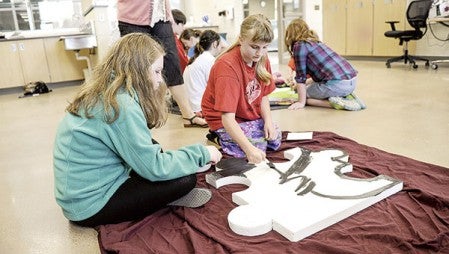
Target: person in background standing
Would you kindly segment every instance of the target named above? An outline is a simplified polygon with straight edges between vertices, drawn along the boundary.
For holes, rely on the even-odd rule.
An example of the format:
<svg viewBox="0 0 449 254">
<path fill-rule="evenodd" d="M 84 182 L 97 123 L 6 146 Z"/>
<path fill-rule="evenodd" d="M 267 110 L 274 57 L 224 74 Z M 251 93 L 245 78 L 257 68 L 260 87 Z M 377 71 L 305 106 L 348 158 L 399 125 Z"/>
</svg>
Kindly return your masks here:
<svg viewBox="0 0 449 254">
<path fill-rule="evenodd" d="M 164 57 L 164 66 L 163 73 L 166 79 L 167 86 L 169 87 L 170 92 L 180 109 L 185 127 L 207 127 L 206 121 L 202 118 L 196 116 L 191 108 L 189 104 L 180 66 L 180 62 L 177 51 L 175 37 L 173 32 L 172 25 L 174 23 L 169 0 L 117 0 L 117 9 L 118 25 L 121 36 L 135 32 L 141 32 L 149 34 L 165 48 L 166 54 Z"/>
</svg>

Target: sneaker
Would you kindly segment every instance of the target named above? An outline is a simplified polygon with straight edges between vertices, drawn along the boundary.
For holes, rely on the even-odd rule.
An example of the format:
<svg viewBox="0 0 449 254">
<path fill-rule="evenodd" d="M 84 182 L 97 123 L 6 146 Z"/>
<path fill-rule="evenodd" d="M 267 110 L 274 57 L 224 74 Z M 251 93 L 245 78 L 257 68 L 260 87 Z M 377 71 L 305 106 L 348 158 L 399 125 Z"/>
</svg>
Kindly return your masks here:
<svg viewBox="0 0 449 254">
<path fill-rule="evenodd" d="M 221 147 L 220 143 L 219 142 L 219 138 L 217 134 L 214 132 L 210 131 L 208 132 L 210 133 L 206 134 L 207 142 L 208 145 L 212 145 L 216 147 L 218 149 L 222 148 Z"/>
<path fill-rule="evenodd" d="M 350 99 L 354 99 L 352 100 L 358 101 L 356 102 L 360 105 L 361 109 L 366 109 L 367 106 L 366 105 L 355 93 L 352 93 L 350 94 L 344 98 Z"/>
<path fill-rule="evenodd" d="M 357 111 L 362 109 L 361 106 L 356 100 L 352 99 L 348 99 L 341 97 L 329 97 L 328 99 L 333 108 L 340 110 L 343 109 L 351 111 Z"/>
<path fill-rule="evenodd" d="M 168 204 L 168 205 L 173 206 L 180 206 L 192 208 L 196 208 L 202 206 L 208 202 L 211 199 L 212 195 L 211 191 L 207 189 L 203 188 L 193 188 L 189 193 L 179 199 Z"/>
<path fill-rule="evenodd" d="M 341 97 L 329 97 L 328 100 L 331 106 L 335 109 L 339 110 L 343 110 L 344 108 L 344 106 L 339 104 L 337 100 Z"/>
</svg>

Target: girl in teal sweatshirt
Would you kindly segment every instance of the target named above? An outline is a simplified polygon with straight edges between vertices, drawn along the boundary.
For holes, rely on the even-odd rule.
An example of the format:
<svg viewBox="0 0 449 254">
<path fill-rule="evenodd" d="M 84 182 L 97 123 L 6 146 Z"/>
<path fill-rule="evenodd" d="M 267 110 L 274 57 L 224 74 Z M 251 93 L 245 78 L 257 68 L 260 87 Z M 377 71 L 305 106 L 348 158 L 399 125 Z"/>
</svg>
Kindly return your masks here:
<svg viewBox="0 0 449 254">
<path fill-rule="evenodd" d="M 120 38 L 112 47 L 102 63 L 95 68 L 92 79 L 86 81 L 67 108 L 67 112 L 58 129 L 54 147 L 54 172 L 56 201 L 61 207 L 65 216 L 71 221 L 82 226 L 93 226 L 139 219 L 156 211 L 192 192 L 195 186 L 197 169 L 209 163 L 217 163 L 221 158 L 221 153 L 214 147 L 197 144 L 184 147 L 177 150 L 163 152 L 161 146 L 152 139 L 151 129 L 161 127 L 167 120 L 168 112 L 165 100 L 166 88 L 162 75 L 164 49 L 149 36 L 141 33 L 133 33 Z"/>
</svg>

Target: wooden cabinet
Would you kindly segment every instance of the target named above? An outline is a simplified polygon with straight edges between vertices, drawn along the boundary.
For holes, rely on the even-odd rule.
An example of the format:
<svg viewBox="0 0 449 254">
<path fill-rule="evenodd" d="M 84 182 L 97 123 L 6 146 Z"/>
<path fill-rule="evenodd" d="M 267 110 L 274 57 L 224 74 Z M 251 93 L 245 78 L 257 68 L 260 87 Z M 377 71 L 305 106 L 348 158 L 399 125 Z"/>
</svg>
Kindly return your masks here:
<svg viewBox="0 0 449 254">
<path fill-rule="evenodd" d="M 346 54 L 346 36 L 347 38 L 346 29 L 347 18 L 346 11 L 346 1 L 338 0 L 323 0 L 323 36 L 322 41 L 331 48 L 339 54 L 344 55 Z"/>
<path fill-rule="evenodd" d="M 347 24 L 346 28 L 347 32 L 346 37 L 346 55 L 367 56 L 372 55 L 373 37 L 373 5 L 372 0 L 347 0 Z"/>
<path fill-rule="evenodd" d="M 24 79 L 22 74 L 22 70 L 19 53 L 18 46 L 16 42 L 0 42 L 1 61 L 0 68 L 0 88 L 5 88 L 14 86 L 23 85 L 24 83 Z"/>
<path fill-rule="evenodd" d="M 54 83 L 59 82 L 84 79 L 83 69 L 87 67 L 86 61 L 77 61 L 74 51 L 65 51 L 63 42 L 59 40 L 59 37 L 48 37 L 48 38 L 13 40 L 4 41 L 0 42 L 1 61 L 0 68 L 0 89 L 5 88 L 22 86 L 30 82 L 39 81 L 50 82 Z"/>
<path fill-rule="evenodd" d="M 83 73 L 83 69 L 88 67 L 86 61 L 77 61 L 74 51 L 69 51 L 65 50 L 63 41 L 56 37 L 51 37 L 49 38 L 44 38 L 45 53 L 47 60 L 49 71 L 50 78 L 52 83 L 73 80 L 79 80 L 84 79 Z"/>
<path fill-rule="evenodd" d="M 405 17 L 406 9 L 406 5 L 403 0 L 375 0 L 374 5 L 374 13 L 373 46 L 373 55 L 378 56 L 389 56 L 402 55 L 403 47 L 399 45 L 399 40 L 394 39 L 385 37 L 384 34 L 387 31 L 391 29 L 389 24 L 384 22 L 389 21 L 397 21 L 401 22 L 395 25 L 398 30 L 409 29 L 406 25 L 407 21 Z M 409 44 L 409 50 L 413 43 L 411 41 Z"/>
<path fill-rule="evenodd" d="M 36 81 L 50 82 L 49 70 L 48 68 L 43 41 L 42 39 L 30 39 L 28 40 L 18 41 L 18 45 L 20 54 L 20 59 L 22 66 L 22 70 L 25 83 Z"/>
<path fill-rule="evenodd" d="M 384 32 L 390 29 L 389 25 L 384 21 L 395 20 L 400 21 L 396 29 L 405 29 L 405 23 L 406 1 L 402 0 L 323 0 L 323 41 L 338 53 L 342 55 L 351 56 L 394 56 L 402 54 L 402 47 L 398 45 L 398 41 L 384 36 Z M 411 45 L 412 50 L 413 52 L 413 45 Z"/>
<path fill-rule="evenodd" d="M 0 44 L 2 59 L 2 63 L 0 69 L 0 74 L 2 78 L 0 81 L 0 88 L 22 86 L 31 81 L 40 81 L 49 82 L 50 78 L 48 68 L 44 47 L 42 39 L 30 39 L 28 40 L 9 41 L 1 42 Z"/>
</svg>

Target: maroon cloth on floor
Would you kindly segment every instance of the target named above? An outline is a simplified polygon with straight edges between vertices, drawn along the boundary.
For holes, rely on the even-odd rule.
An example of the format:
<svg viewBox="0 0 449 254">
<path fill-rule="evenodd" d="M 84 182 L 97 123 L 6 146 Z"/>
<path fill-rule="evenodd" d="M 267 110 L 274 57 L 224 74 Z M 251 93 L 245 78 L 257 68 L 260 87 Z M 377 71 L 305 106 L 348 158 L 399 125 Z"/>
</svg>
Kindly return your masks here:
<svg viewBox="0 0 449 254">
<path fill-rule="evenodd" d="M 298 146 L 317 151 L 327 148 L 334 148 L 347 151 L 350 157 L 349 161 L 353 166 L 352 176 L 367 178 L 382 174 L 404 181 L 403 190 L 353 215 L 298 242 L 291 242 L 275 231 L 271 231 L 261 236 L 250 237 L 238 235 L 228 227 L 227 214 L 236 207 L 231 198 L 233 192 L 244 190 L 246 186 L 234 184 L 216 189 L 205 182 L 205 175 L 212 170 L 199 174 L 197 186 L 209 188 L 213 194 L 212 199 L 203 207 L 194 209 L 181 207 L 172 207 L 161 210 L 139 221 L 105 225 L 97 228 L 100 248 L 103 253 L 317 253 L 449 253 L 449 169 L 393 154 L 360 144 L 347 138 L 328 132 L 314 132 L 313 140 L 301 141 L 285 141 L 278 152 L 267 152 L 267 158 L 275 162 L 283 161 L 283 151 Z M 283 133 L 284 140 L 287 133 Z"/>
</svg>

